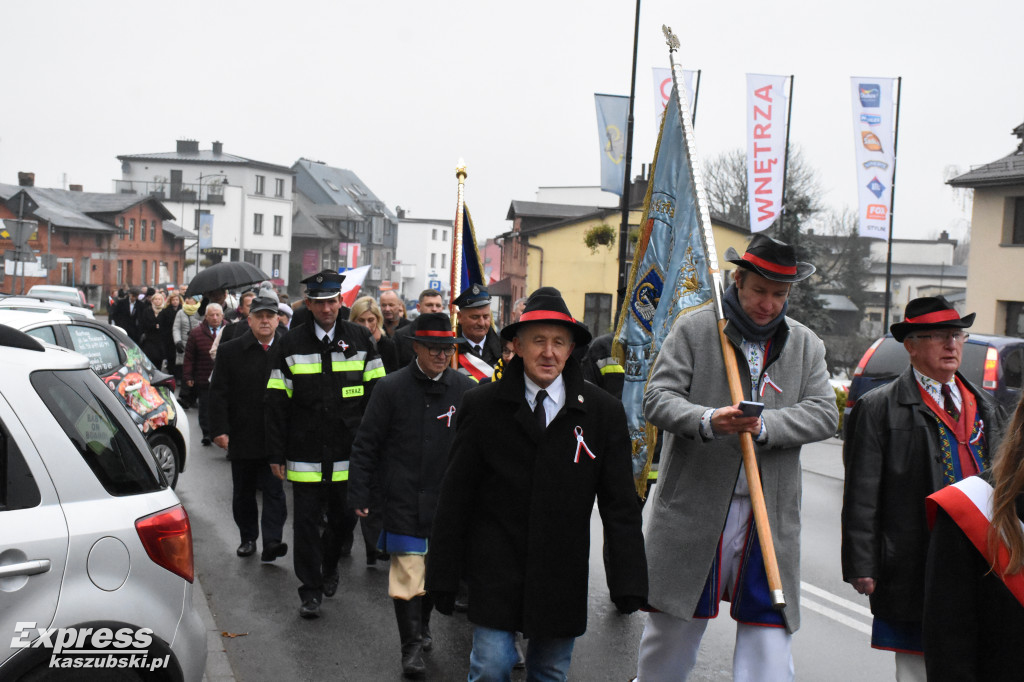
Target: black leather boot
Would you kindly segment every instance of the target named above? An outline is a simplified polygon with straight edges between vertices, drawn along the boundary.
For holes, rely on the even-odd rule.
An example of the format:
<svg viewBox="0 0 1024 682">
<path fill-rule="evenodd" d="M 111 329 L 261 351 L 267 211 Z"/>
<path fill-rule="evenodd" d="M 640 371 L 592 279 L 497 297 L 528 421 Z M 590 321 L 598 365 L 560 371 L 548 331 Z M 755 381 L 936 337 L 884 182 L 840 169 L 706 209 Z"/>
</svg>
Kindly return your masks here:
<svg viewBox="0 0 1024 682">
<path fill-rule="evenodd" d="M 430 615 L 433 608 L 433 602 L 429 595 L 425 595 L 419 598 L 422 604 L 421 619 L 421 644 L 423 652 L 429 652 L 432 648 L 432 637 L 429 628 Z"/>
<path fill-rule="evenodd" d="M 425 674 L 425 667 L 422 656 L 422 597 L 417 597 L 411 600 L 393 599 L 396 617 L 400 634 L 403 676 L 411 678 L 422 678 Z"/>
</svg>

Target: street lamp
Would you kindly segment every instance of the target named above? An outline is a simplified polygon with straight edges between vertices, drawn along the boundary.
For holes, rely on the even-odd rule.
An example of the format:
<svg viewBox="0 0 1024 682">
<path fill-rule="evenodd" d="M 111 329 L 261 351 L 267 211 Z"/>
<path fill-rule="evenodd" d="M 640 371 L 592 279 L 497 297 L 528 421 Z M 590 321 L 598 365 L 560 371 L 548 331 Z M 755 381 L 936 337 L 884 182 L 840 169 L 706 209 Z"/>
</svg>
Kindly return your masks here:
<svg viewBox="0 0 1024 682">
<path fill-rule="evenodd" d="M 198 180 L 197 195 L 197 206 L 195 218 L 195 229 L 198 238 L 200 231 L 200 227 L 202 198 L 203 186 L 211 184 L 213 180 L 220 178 L 223 185 L 228 185 L 228 180 L 223 171 L 216 171 L 215 173 L 207 174 L 200 172 Z M 197 251 L 196 266 L 196 271 L 198 274 L 200 262 L 200 252 L 199 241 L 197 240 L 196 247 Z"/>
</svg>

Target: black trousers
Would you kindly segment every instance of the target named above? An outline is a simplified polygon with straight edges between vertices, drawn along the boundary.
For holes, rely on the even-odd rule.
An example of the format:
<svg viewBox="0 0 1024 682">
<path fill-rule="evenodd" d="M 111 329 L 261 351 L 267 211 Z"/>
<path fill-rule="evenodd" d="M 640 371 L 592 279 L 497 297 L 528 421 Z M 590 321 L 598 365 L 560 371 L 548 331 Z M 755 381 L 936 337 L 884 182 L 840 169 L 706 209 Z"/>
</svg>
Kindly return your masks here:
<svg viewBox="0 0 1024 682">
<path fill-rule="evenodd" d="M 340 482 L 292 483 L 294 544 L 294 569 L 300 582 L 299 593 L 301 601 L 311 598 L 322 599 L 323 576 L 335 572 L 341 556 L 351 551 L 357 517 L 347 504 L 347 481 Z M 321 533 L 321 521 L 326 511 L 327 524 Z"/>
<path fill-rule="evenodd" d="M 195 384 L 194 389 L 194 393 L 198 414 L 198 419 L 203 439 L 209 439 L 210 426 L 209 423 L 209 407 L 208 402 L 209 384 L 202 386 Z"/>
<path fill-rule="evenodd" d="M 283 529 L 287 516 L 286 498 L 282 481 L 274 476 L 267 461 L 263 459 L 250 460 L 244 459 L 233 459 L 231 463 L 233 489 L 232 498 L 232 508 L 234 520 L 239 530 L 241 542 L 254 541 L 262 534 L 264 548 L 270 542 L 281 542 Z M 258 491 L 262 492 L 263 510 L 260 518 L 256 499 Z"/>
</svg>

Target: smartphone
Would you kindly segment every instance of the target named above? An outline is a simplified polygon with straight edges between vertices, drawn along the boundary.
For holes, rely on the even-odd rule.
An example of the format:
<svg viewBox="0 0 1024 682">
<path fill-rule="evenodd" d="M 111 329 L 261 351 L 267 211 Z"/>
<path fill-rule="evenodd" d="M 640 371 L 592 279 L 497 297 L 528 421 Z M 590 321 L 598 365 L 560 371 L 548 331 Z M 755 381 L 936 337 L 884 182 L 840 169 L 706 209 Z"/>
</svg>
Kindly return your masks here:
<svg viewBox="0 0 1024 682">
<path fill-rule="evenodd" d="M 756 417 L 760 416 L 764 408 L 764 404 L 759 402 L 745 401 L 746 400 L 739 402 L 739 407 L 742 412 L 744 417 Z"/>
</svg>

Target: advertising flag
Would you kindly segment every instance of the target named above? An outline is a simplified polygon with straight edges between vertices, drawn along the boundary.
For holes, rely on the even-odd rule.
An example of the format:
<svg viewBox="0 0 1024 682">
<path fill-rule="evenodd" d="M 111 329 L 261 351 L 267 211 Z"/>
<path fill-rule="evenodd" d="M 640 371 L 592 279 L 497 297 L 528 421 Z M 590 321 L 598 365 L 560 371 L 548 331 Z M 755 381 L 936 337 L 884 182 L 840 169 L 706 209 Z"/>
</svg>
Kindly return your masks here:
<svg viewBox="0 0 1024 682">
<path fill-rule="evenodd" d="M 763 231 L 774 224 L 782 209 L 786 151 L 786 138 L 788 99 L 784 89 L 787 76 L 756 74 L 747 74 L 747 187 L 751 233 Z"/>
<path fill-rule="evenodd" d="M 599 139 L 601 151 L 601 189 L 621 196 L 624 184 L 626 135 L 628 120 L 629 98 L 625 96 L 595 94 Z"/>
<path fill-rule="evenodd" d="M 198 244 L 200 251 L 213 248 L 212 232 L 214 215 L 207 213 L 201 213 L 199 217 L 199 229 Z"/>
<path fill-rule="evenodd" d="M 654 100 L 656 116 L 656 129 L 660 131 L 665 110 L 668 103 L 673 84 L 672 79 L 672 72 L 671 68 L 653 67 L 654 87 Z M 694 111 L 696 92 L 696 85 L 697 71 L 683 70 L 683 77 L 682 81 L 690 113 Z"/>
<path fill-rule="evenodd" d="M 622 397 L 632 444 L 634 477 L 644 486 L 648 467 L 648 443 L 654 444 L 655 430 L 644 420 L 642 404 L 645 387 L 662 344 L 677 317 L 707 305 L 711 299 L 711 281 L 697 215 L 696 193 L 676 100 L 677 92 L 673 88 L 657 144 L 651 178 L 643 210 L 642 227 L 635 250 L 626 297 L 615 336 L 615 344 L 621 347 L 620 361 L 626 371 Z"/>
<path fill-rule="evenodd" d="M 892 188 L 895 159 L 894 148 L 894 129 L 893 78 L 852 77 L 851 81 L 859 205 L 858 214 L 859 236 L 880 239 L 888 239 L 892 204 Z"/>
</svg>

